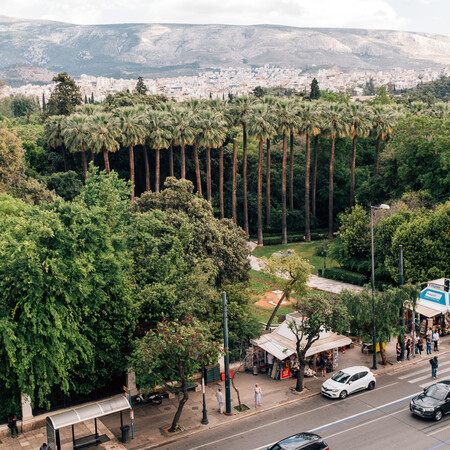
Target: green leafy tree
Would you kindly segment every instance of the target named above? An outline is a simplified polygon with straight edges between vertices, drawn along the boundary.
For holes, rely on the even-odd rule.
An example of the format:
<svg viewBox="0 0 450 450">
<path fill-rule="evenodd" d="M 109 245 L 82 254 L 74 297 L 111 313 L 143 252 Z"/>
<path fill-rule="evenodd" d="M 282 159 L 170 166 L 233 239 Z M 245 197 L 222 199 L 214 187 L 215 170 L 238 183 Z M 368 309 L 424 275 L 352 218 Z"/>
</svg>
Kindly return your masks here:
<svg viewBox="0 0 450 450">
<path fill-rule="evenodd" d="M 217 361 L 220 347 L 220 343 L 214 342 L 207 326 L 189 316 L 184 319 L 171 322 L 165 321 L 159 324 L 156 330 L 148 332 L 143 338 L 138 340 L 130 360 L 133 369 L 136 373 L 136 379 L 138 384 L 149 390 L 157 383 L 172 389 L 171 383 L 175 382 L 179 384 L 179 388 L 182 394 L 169 431 L 174 432 L 178 430 L 182 410 L 189 397 L 187 387 L 192 376 L 200 370 L 202 364 L 211 364 Z"/>
<path fill-rule="evenodd" d="M 7 128 L 0 124 L 0 192 L 5 192 L 12 184 L 18 172 L 24 172 L 24 151 L 20 140 L 15 133 L 11 132 Z"/>
<path fill-rule="evenodd" d="M 343 303 L 334 296 L 323 294 L 322 295 L 307 297 L 297 302 L 294 306 L 297 313 L 288 324 L 289 328 L 295 336 L 296 342 L 296 351 L 299 363 L 299 371 L 297 372 L 296 391 L 300 393 L 303 389 L 303 383 L 305 366 L 306 354 L 314 342 L 318 340 L 321 332 L 326 331 L 342 332 L 348 329 L 349 319 L 346 308 Z"/>
<path fill-rule="evenodd" d="M 310 88 L 310 92 L 309 96 L 310 100 L 317 100 L 319 99 L 321 95 L 319 86 L 318 82 L 316 78 L 313 78 Z"/>
<path fill-rule="evenodd" d="M 252 93 L 255 97 L 260 99 L 264 97 L 265 93 L 264 89 L 260 86 L 258 86 L 253 89 Z"/>
<path fill-rule="evenodd" d="M 13 113 L 14 117 L 25 117 L 29 120 L 31 114 L 39 110 L 39 106 L 33 97 L 22 95 L 24 94 L 19 94 L 12 97 L 10 105 L 11 105 L 11 109 Z"/>
<path fill-rule="evenodd" d="M 138 79 L 135 89 L 135 92 L 142 95 L 146 95 L 148 90 L 147 86 L 145 85 L 143 77 L 139 76 Z"/>
<path fill-rule="evenodd" d="M 52 80 L 56 85 L 52 93 L 46 106 L 46 113 L 51 116 L 54 115 L 62 115 L 67 116 L 74 112 L 76 106 L 82 104 L 82 98 L 79 86 L 76 83 L 66 72 L 63 72 L 54 77 Z"/>
</svg>

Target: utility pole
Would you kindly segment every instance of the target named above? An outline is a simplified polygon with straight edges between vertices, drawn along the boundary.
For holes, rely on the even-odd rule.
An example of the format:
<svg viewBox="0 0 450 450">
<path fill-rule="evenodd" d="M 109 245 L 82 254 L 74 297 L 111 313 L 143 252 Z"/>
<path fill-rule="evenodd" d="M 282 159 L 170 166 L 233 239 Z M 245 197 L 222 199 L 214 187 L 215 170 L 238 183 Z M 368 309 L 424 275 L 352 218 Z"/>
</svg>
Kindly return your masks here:
<svg viewBox="0 0 450 450">
<path fill-rule="evenodd" d="M 231 399 L 230 384 L 229 363 L 228 332 L 227 315 L 227 311 L 226 292 L 222 293 L 223 316 L 224 338 L 224 348 L 225 356 L 224 354 L 225 370 L 225 390 L 226 408 L 225 415 L 232 415 L 231 408 Z"/>
<path fill-rule="evenodd" d="M 404 342 L 405 340 L 404 321 L 404 309 L 402 305 L 400 312 L 401 316 L 401 360 L 405 359 L 404 358 L 405 348 Z M 401 288 L 403 285 L 403 254 L 402 245 L 399 245 L 399 287 Z M 414 344 L 413 342 L 413 347 L 415 352 Z"/>
</svg>

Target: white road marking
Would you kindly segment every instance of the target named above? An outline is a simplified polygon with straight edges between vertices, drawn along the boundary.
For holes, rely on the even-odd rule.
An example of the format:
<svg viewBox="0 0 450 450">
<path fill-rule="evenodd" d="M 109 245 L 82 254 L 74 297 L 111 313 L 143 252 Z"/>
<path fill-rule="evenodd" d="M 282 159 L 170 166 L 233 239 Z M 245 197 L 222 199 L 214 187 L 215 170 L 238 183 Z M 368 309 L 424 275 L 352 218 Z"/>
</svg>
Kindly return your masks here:
<svg viewBox="0 0 450 450">
<path fill-rule="evenodd" d="M 448 429 L 450 428 L 450 425 L 449 425 L 445 427 L 434 431 L 430 433 L 426 433 L 429 435 L 433 435 Z"/>
<path fill-rule="evenodd" d="M 410 383 L 416 383 L 416 382 L 424 380 L 428 378 L 431 378 L 431 368 L 429 369 L 430 373 L 424 376 L 423 376 L 410 380 L 407 381 Z M 450 367 L 440 371 L 438 367 L 437 372 L 438 376 L 442 375 L 441 374 L 450 372 Z"/>
<path fill-rule="evenodd" d="M 398 379 L 403 380 L 418 374 L 427 372 L 431 371 L 431 369 L 430 367 L 426 367 L 426 368 L 419 370 L 413 372 L 408 374 L 409 375 L 404 375 L 400 377 L 398 377 Z M 447 361 L 443 363 L 439 362 L 439 368 L 445 365 L 446 365 L 450 364 L 450 361 Z"/>
</svg>

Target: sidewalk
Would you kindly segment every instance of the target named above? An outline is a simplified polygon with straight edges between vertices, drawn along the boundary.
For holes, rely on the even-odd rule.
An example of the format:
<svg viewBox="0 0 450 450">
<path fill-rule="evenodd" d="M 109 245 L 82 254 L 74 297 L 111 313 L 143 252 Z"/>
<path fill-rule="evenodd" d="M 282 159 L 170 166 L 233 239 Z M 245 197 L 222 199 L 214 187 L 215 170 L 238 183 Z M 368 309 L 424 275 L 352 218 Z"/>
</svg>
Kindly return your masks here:
<svg viewBox="0 0 450 450">
<path fill-rule="evenodd" d="M 274 380 L 265 374 L 254 375 L 243 372 L 236 374 L 235 383 L 240 392 L 241 402 L 250 408 L 247 412 L 240 413 L 233 408 L 238 405 L 236 393 L 231 385 L 231 403 L 233 416 L 219 414 L 215 393 L 220 385 L 225 393 L 224 382 L 211 384 L 206 387 L 206 400 L 209 425 L 201 425 L 202 413 L 202 392 L 189 392 L 189 399 L 184 408 L 180 419 L 181 431 L 173 434 L 166 431 L 171 424 L 178 404 L 177 399 L 164 399 L 161 405 L 155 406 L 149 404 L 135 405 L 135 415 L 134 426 L 135 438 L 125 445 L 120 443 L 120 420 L 118 414 L 107 416 L 98 420 L 100 434 L 106 434 L 110 440 L 98 446 L 99 449 L 114 450 L 135 450 L 148 449 L 167 443 L 177 441 L 185 436 L 237 420 L 244 416 L 251 416 L 291 402 L 301 403 L 304 399 L 319 394 L 321 385 L 331 374 L 324 378 L 305 378 L 305 390 L 299 394 L 294 391 L 296 380 L 292 378 L 280 381 Z M 4 438 L 0 441 L 0 449 L 38 449 L 46 439 L 45 427 L 22 434 L 18 439 Z M 378 355 L 378 368 L 375 372 L 378 376 L 405 366 L 415 364 L 428 358 L 425 354 L 396 364 L 395 339 L 386 346 L 388 365 L 382 366 Z M 344 353 L 340 352 L 338 369 L 356 365 L 372 366 L 372 354 L 364 355 L 358 345 Z M 93 420 L 76 427 L 75 434 L 79 437 L 93 433 Z M 262 391 L 262 407 L 255 410 L 253 389 L 256 382 L 261 385 Z M 71 449 L 71 430 L 69 426 L 63 430 L 63 449 Z M 450 336 L 442 337 L 440 354 L 450 352 Z M 124 413 L 124 423 L 130 425 L 128 415 Z"/>
</svg>

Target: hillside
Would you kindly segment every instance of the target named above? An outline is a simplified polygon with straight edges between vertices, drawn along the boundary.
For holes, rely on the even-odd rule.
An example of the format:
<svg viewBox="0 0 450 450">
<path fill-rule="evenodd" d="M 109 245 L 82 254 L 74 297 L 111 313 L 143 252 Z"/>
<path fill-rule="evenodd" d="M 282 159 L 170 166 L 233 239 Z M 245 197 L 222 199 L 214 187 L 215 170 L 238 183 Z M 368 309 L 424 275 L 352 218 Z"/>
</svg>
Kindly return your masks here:
<svg viewBox="0 0 450 450">
<path fill-rule="evenodd" d="M 48 21 L 17 19 L 0 16 L 0 77 L 7 81 L 11 78 L 17 83 L 17 68 L 31 66 L 45 70 L 35 72 L 34 78 L 43 78 L 35 81 L 47 81 L 49 73 L 65 71 L 74 76 L 85 74 L 97 76 L 122 77 L 151 76 L 158 72 L 161 76 L 173 76 L 183 74 L 193 74 L 208 68 L 249 67 L 269 64 L 282 67 L 312 68 L 337 66 L 345 70 L 365 69 L 380 70 L 397 67 L 414 69 L 437 68 L 450 64 L 450 37 L 423 33 L 353 29 L 320 29 L 265 25 L 243 26 L 217 25 L 147 24 L 90 25 L 84 26 Z M 9 75 L 13 66 L 14 77 Z"/>
</svg>

